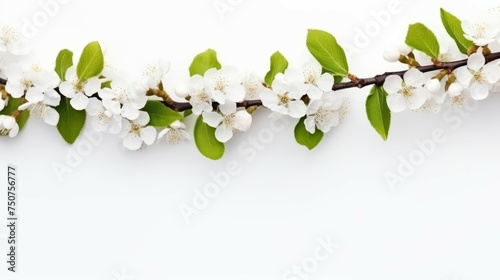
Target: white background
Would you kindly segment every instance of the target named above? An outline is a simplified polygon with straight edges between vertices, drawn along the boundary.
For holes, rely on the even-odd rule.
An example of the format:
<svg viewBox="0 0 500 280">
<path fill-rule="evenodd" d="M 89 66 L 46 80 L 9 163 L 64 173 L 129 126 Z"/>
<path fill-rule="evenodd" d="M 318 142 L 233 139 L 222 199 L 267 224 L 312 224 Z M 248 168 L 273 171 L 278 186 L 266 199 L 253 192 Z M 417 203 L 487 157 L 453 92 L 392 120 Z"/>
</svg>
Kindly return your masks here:
<svg viewBox="0 0 500 280">
<path fill-rule="evenodd" d="M 431 114 L 407 112 L 394 115 L 389 140 L 385 142 L 373 131 L 365 115 L 364 103 L 369 89 L 347 91 L 350 96 L 350 113 L 342 125 L 328 134 L 317 149 L 309 151 L 293 142 L 293 123 L 280 131 L 274 131 L 254 157 L 241 150 L 250 147 L 249 141 L 270 127 L 267 110 L 256 113 L 251 131 L 233 138 L 223 159 L 215 162 L 201 157 L 192 141 L 176 146 L 157 145 L 138 152 L 125 151 L 118 138 L 109 135 L 59 180 L 52 167 L 54 163 L 67 164 L 66 158 L 73 152 L 54 129 L 33 118 L 17 139 L 0 139 L 0 218 L 5 216 L 7 164 L 15 164 L 19 170 L 19 274 L 6 273 L 4 260 L 0 266 L 1 279 L 91 279 L 95 280 L 204 279 L 282 279 L 288 270 L 313 256 L 320 238 L 334 240 L 339 246 L 307 279 L 340 279 L 345 280 L 498 279 L 500 256 L 500 171 L 499 95 L 493 95 L 473 112 Z M 341 44 L 354 46 L 358 28 L 364 30 L 373 23 L 372 13 L 387 9 L 389 0 L 335 2 L 326 0 L 234 1 L 236 7 L 219 17 L 211 0 L 172 1 L 130 1 L 74 0 L 58 6 L 59 10 L 31 38 L 32 58 L 50 68 L 60 48 L 71 48 L 77 55 L 87 42 L 97 40 L 107 46 L 107 58 L 118 69 L 128 69 L 132 79 L 148 63 L 159 57 L 169 58 L 173 66 L 166 82 L 169 90 L 188 78 L 188 67 L 193 57 L 208 48 L 215 48 L 223 65 L 232 65 L 264 75 L 268 68 L 270 54 L 280 49 L 294 67 L 299 67 L 310 58 L 305 45 L 307 28 L 319 28 L 334 33 Z M 408 23 L 421 21 L 435 31 L 445 44 L 450 43 L 439 20 L 439 6 L 462 18 L 473 15 L 469 8 L 452 1 L 413 2 L 401 0 L 398 13 L 392 14 L 390 24 L 371 34 L 359 54 L 349 56 L 351 72 L 361 77 L 402 68 L 385 62 L 381 57 L 384 48 L 403 41 Z M 187 224 L 179 209 L 180 205 L 191 205 L 196 192 L 213 181 L 211 173 L 224 171 L 229 163 L 238 164 L 240 173 L 230 178 L 230 184 Z M 384 176 L 387 172 L 397 173 L 402 158 L 408 159 L 418 148 L 415 142 L 430 138 L 436 129 L 443 131 L 445 139 L 405 181 L 391 189 Z M 43 10 L 37 0 L 10 1 L 0 0 L 0 20 L 22 27 Z M 7 230 L 3 225 L 0 229 L 0 259 L 5 260 Z M 494 1 L 482 1 L 485 9 L 496 5 Z"/>
</svg>

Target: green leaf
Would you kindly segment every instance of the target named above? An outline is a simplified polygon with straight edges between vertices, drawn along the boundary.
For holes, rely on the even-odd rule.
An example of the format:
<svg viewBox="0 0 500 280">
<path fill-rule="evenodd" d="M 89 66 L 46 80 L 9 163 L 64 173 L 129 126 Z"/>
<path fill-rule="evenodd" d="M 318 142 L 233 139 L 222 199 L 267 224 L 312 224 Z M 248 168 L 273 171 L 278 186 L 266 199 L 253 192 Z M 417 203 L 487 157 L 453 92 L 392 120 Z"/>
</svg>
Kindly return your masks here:
<svg viewBox="0 0 500 280">
<path fill-rule="evenodd" d="M 339 76 L 346 77 L 349 71 L 348 69 L 348 65 L 345 53 L 343 49 L 337 42 L 334 36 L 327 32 L 319 30 L 309 30 L 307 37 L 307 46 L 310 52 L 322 66 L 324 68 L 334 75 Z"/>
<path fill-rule="evenodd" d="M 407 36 L 405 41 L 407 45 L 426 54 L 431 57 L 437 59 L 440 53 L 440 47 L 437 39 L 434 33 L 422 23 L 416 23 L 410 25 L 408 31 Z"/>
<path fill-rule="evenodd" d="M 103 82 L 101 85 L 101 87 L 102 89 L 107 88 L 111 89 L 111 87 L 112 81 L 105 81 L 107 82 Z"/>
<path fill-rule="evenodd" d="M 391 112 L 387 104 L 386 97 L 387 99 L 387 93 L 383 87 L 374 86 L 371 91 L 367 99 L 366 104 L 366 110 L 368 118 L 370 122 L 373 127 L 380 135 L 384 140 L 387 140 L 389 132 L 391 120 Z"/>
<path fill-rule="evenodd" d="M 278 73 L 284 73 L 285 71 L 288 67 L 288 62 L 286 58 L 279 52 L 275 52 L 271 57 L 271 61 L 270 70 L 266 75 L 265 78 L 265 83 L 271 87 L 275 77 Z"/>
<path fill-rule="evenodd" d="M 222 67 L 218 60 L 217 59 L 217 55 L 215 51 L 211 49 L 208 49 L 208 50 L 204 52 L 197 55 L 194 59 L 189 69 L 191 77 L 197 74 L 203 76 L 207 70 L 211 69 L 212 68 L 220 69 Z"/>
<path fill-rule="evenodd" d="M 217 140 L 215 136 L 215 128 L 211 127 L 203 122 L 203 118 L 201 114 L 197 120 L 195 125 L 194 132 L 194 137 L 196 145 L 199 151 L 206 157 L 213 160 L 221 159 L 225 151 L 225 145 Z"/>
<path fill-rule="evenodd" d="M 338 76 L 334 76 L 334 84 L 336 84 L 342 82 L 343 78 L 344 77 Z"/>
<path fill-rule="evenodd" d="M 308 131 L 307 130 L 305 126 L 305 121 L 306 117 L 303 117 L 298 123 L 295 128 L 294 132 L 296 141 L 301 145 L 305 146 L 306 147 L 310 150 L 314 149 L 321 141 L 324 135 L 324 133 L 318 129 L 317 128 L 314 134 L 312 134 Z"/>
<path fill-rule="evenodd" d="M 189 109 L 183 112 L 184 118 L 186 118 L 193 114 L 192 109 Z"/>
<path fill-rule="evenodd" d="M 70 104 L 70 100 L 62 95 L 60 105 L 55 108 L 60 116 L 59 122 L 57 126 L 59 132 L 65 141 L 70 144 L 74 143 L 80 134 L 83 129 L 86 119 L 86 114 L 85 110 L 78 111 L 73 108 Z"/>
<path fill-rule="evenodd" d="M 77 75 L 80 81 L 84 82 L 93 77 L 99 76 L 104 68 L 104 58 L 100 44 L 97 42 L 90 42 L 84 49 L 80 58 L 79 62 L 77 66 Z"/>
<path fill-rule="evenodd" d="M 447 32 L 457 45 L 461 53 L 466 54 L 469 48 L 473 46 L 473 42 L 465 38 L 463 30 L 461 24 L 463 23 L 459 19 L 450 13 L 441 8 L 441 19 L 444 26 Z"/>
<path fill-rule="evenodd" d="M 67 69 L 73 66 L 73 52 L 67 49 L 63 49 L 65 50 L 61 50 L 56 59 L 55 71 L 58 75 L 61 80 L 61 81 L 65 81 L 65 76 Z"/>
<path fill-rule="evenodd" d="M 22 104 L 22 98 L 9 98 L 7 106 L 1 111 L 0 110 L 0 115 L 11 115 L 17 111 L 19 106 Z M 28 120 L 30 116 L 30 114 L 29 110 L 23 110 L 20 115 L 18 120 L 18 124 L 21 131 L 23 127 L 24 127 Z"/>
<path fill-rule="evenodd" d="M 150 117 L 150 121 L 148 125 L 159 127 L 166 127 L 170 126 L 174 122 L 183 119 L 183 116 L 179 113 L 167 107 L 159 101 L 148 100 L 145 106 L 142 110 L 148 113 Z"/>
</svg>

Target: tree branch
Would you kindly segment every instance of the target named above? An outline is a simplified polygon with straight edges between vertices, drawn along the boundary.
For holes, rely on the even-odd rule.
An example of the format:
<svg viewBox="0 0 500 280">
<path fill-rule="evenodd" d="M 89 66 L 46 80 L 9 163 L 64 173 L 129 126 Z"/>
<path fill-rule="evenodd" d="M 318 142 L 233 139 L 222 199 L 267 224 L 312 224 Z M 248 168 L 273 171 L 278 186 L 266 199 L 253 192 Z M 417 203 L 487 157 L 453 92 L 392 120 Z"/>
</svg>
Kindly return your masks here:
<svg viewBox="0 0 500 280">
<path fill-rule="evenodd" d="M 395 75 L 400 76 L 402 79 L 407 70 L 403 70 L 403 71 L 387 72 L 368 78 L 356 78 L 354 81 L 337 83 L 333 85 L 332 90 L 337 91 L 352 88 L 361 88 L 372 85 L 382 86 L 388 76 Z M 467 65 L 467 59 L 450 62 L 440 62 L 435 64 L 417 67 L 417 69 L 424 73 L 440 70 L 447 70 L 451 72 L 456 69 Z M 169 104 L 161 102 L 166 106 L 178 112 L 182 112 L 193 108 L 189 102 L 178 102 L 174 101 Z M 264 105 L 260 100 L 250 100 L 237 103 L 237 106 L 247 109 L 251 107 Z M 497 52 L 485 55 L 486 63 L 488 63 L 500 59 L 500 52 Z M 0 78 L 0 84 L 6 85 L 7 81 L 6 79 Z M 215 109 L 219 105 L 216 101 L 212 104 Z M 99 98 L 96 94 L 91 97 Z"/>
</svg>

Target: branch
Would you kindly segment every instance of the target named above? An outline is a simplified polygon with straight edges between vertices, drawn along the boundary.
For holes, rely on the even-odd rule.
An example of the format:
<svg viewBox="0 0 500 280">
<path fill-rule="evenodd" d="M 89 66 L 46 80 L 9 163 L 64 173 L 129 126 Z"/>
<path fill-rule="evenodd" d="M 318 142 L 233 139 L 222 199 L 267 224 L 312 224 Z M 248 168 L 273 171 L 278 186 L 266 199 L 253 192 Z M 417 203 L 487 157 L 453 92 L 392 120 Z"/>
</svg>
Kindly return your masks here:
<svg viewBox="0 0 500 280">
<path fill-rule="evenodd" d="M 368 78 L 353 78 L 354 81 L 337 83 L 333 85 L 332 90 L 337 91 L 352 88 L 362 88 L 371 85 L 383 86 L 385 81 L 388 76 L 395 75 L 400 76 L 402 79 L 407 70 L 403 70 L 404 71 L 387 72 Z M 452 71 L 460 67 L 466 66 L 468 59 L 461 60 L 450 62 L 437 62 L 435 64 L 417 67 L 417 69 L 424 73 L 440 70 L 445 70 Z M 168 103 L 164 101 L 163 104 L 177 112 L 182 112 L 193 108 L 189 102 L 178 102 L 174 101 Z M 237 107 L 248 108 L 256 106 L 263 106 L 262 101 L 258 100 L 250 100 L 237 103 Z M 500 59 L 500 52 L 497 52 L 485 55 L 486 63 L 488 63 Z M 0 84 L 6 85 L 7 81 L 6 79 L 0 78 Z M 212 106 L 216 109 L 219 104 L 217 102 L 213 102 Z M 91 96 L 99 99 L 98 94 Z"/>
</svg>

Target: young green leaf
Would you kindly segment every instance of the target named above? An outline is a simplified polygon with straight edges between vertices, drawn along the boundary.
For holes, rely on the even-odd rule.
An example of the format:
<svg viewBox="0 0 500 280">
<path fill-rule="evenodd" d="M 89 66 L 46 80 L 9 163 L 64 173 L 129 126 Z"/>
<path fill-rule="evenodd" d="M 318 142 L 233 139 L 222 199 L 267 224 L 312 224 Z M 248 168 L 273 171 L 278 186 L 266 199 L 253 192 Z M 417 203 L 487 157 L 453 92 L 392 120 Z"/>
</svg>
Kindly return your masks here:
<svg viewBox="0 0 500 280">
<path fill-rule="evenodd" d="M 65 76 L 67 69 L 73 66 L 73 54 L 70 50 L 64 49 L 65 50 L 61 50 L 56 59 L 55 71 L 58 75 L 61 80 L 61 81 L 65 81 Z"/>
<path fill-rule="evenodd" d="M 370 122 L 373 127 L 380 135 L 384 140 L 387 140 L 389 132 L 391 120 L 391 112 L 388 107 L 386 99 L 387 97 L 387 93 L 383 87 L 374 86 L 371 91 L 367 99 L 366 104 L 366 110 L 368 118 Z"/>
<path fill-rule="evenodd" d="M 77 66 L 77 75 L 80 81 L 84 82 L 93 77 L 99 76 L 104 68 L 104 56 L 100 44 L 97 42 L 91 42 L 84 48 Z"/>
<path fill-rule="evenodd" d="M 314 149 L 321 141 L 324 135 L 325 134 L 321 131 L 317 129 L 316 130 L 314 134 L 312 134 L 308 131 L 306 129 L 304 121 L 305 121 L 306 117 L 302 117 L 304 118 L 300 119 L 294 130 L 295 138 L 298 143 L 306 147 L 310 150 Z"/>
<path fill-rule="evenodd" d="M 266 75 L 265 78 L 265 83 L 271 87 L 275 77 L 278 73 L 284 73 L 285 71 L 288 67 L 288 62 L 286 58 L 279 52 L 275 52 L 271 57 L 271 61 L 270 70 Z"/>
<path fill-rule="evenodd" d="M 433 58 L 437 59 L 440 53 L 440 47 L 437 39 L 434 33 L 422 23 L 416 23 L 410 25 L 408 31 L 406 39 L 406 44 L 411 47 L 424 53 Z"/>
<path fill-rule="evenodd" d="M 179 113 L 163 105 L 161 102 L 157 101 L 149 100 L 145 106 L 142 110 L 148 113 L 150 117 L 150 121 L 148 125 L 158 127 L 166 127 L 170 126 L 174 122 L 183 119 L 183 116 Z"/>
<path fill-rule="evenodd" d="M 17 111 L 19 106 L 22 105 L 23 99 L 24 98 L 10 98 L 8 103 L 6 107 L 1 111 L 0 110 L 0 115 L 11 115 Z M 28 120 L 30 116 L 30 114 L 29 110 L 23 110 L 20 115 L 18 121 L 19 129 L 22 130 Z"/>
<path fill-rule="evenodd" d="M 225 145 L 217 140 L 215 136 L 215 128 L 211 127 L 203 122 L 203 118 L 201 114 L 197 120 L 195 124 L 194 133 L 194 137 L 195 143 L 197 147 L 201 154 L 210 159 L 215 160 L 221 159 L 225 151 Z"/>
<path fill-rule="evenodd" d="M 346 77 L 349 73 L 347 59 L 343 49 L 337 42 L 334 36 L 327 32 L 319 30 L 309 30 L 308 32 L 306 44 L 310 52 L 322 66 L 324 68 L 334 75 L 339 76 Z"/>
<path fill-rule="evenodd" d="M 60 116 L 59 122 L 57 126 L 59 132 L 65 141 L 70 144 L 73 144 L 77 139 L 83 129 L 86 119 L 86 114 L 85 110 L 79 111 L 75 110 L 70 104 L 70 100 L 62 95 L 61 101 L 59 106 L 55 108 Z"/>
<path fill-rule="evenodd" d="M 469 48 L 473 46 L 473 42 L 465 38 L 463 29 L 461 25 L 462 23 L 457 17 L 441 8 L 441 19 L 444 26 L 447 32 L 457 45 L 461 53 L 466 54 Z"/>
<path fill-rule="evenodd" d="M 189 110 L 185 110 L 183 113 L 185 119 L 186 118 L 193 114 L 192 109 L 187 109 Z"/>
<path fill-rule="evenodd" d="M 208 49 L 208 50 L 204 52 L 197 55 L 194 59 L 189 69 L 191 77 L 197 74 L 203 76 L 207 70 L 211 69 L 212 68 L 220 69 L 222 67 L 218 60 L 217 59 L 217 55 L 215 51 L 211 49 Z"/>
</svg>

